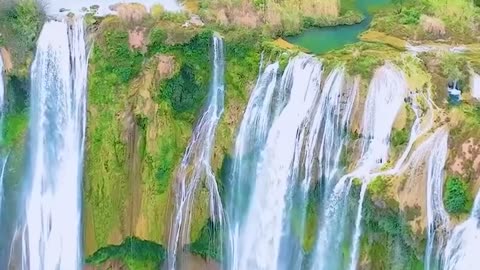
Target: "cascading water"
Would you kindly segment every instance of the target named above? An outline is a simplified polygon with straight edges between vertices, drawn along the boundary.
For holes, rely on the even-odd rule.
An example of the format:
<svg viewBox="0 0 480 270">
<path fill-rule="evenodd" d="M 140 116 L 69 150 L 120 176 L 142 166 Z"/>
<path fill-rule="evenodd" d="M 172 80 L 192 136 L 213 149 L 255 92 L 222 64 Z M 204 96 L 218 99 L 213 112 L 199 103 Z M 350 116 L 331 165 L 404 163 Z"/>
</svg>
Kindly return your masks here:
<svg viewBox="0 0 480 270">
<path fill-rule="evenodd" d="M 274 99 L 280 95 L 274 91 L 278 90 L 277 86 L 280 84 L 278 78 L 279 62 L 267 66 L 258 79 L 249 101 L 236 139 L 234 159 L 230 176 L 231 181 L 230 196 L 230 200 L 227 206 L 227 215 L 229 223 L 229 229 L 227 237 L 227 259 L 225 263 L 225 269 L 238 269 L 238 246 L 240 235 L 241 218 L 244 207 L 248 200 L 248 195 L 252 185 L 251 181 L 255 176 L 255 169 L 260 153 L 264 146 L 268 130 L 274 117 L 274 112 L 278 110 L 274 107 L 282 105 L 276 103 Z"/>
<path fill-rule="evenodd" d="M 471 77 L 471 93 L 472 97 L 478 100 L 480 100 L 480 75 L 476 73 L 472 72 Z"/>
<path fill-rule="evenodd" d="M 223 223 L 223 208 L 215 178 L 210 163 L 212 156 L 216 127 L 224 109 L 224 79 L 225 65 L 223 41 L 219 36 L 214 35 L 213 40 L 213 72 L 207 107 L 202 116 L 196 125 L 192 137 L 186 150 L 176 177 L 175 204 L 174 215 L 171 226 L 170 231 L 167 262 L 169 270 L 173 270 L 177 269 L 177 257 L 179 248 L 182 249 L 184 244 L 189 243 L 191 218 L 192 218 L 192 208 L 197 190 L 204 180 L 210 195 L 210 216 L 213 222 L 218 222 Z"/>
<path fill-rule="evenodd" d="M 387 64 L 376 71 L 370 85 L 363 115 L 362 130 L 362 139 L 361 157 L 357 168 L 351 173 L 340 179 L 326 204 L 326 209 L 321 219 L 320 230 L 315 251 L 313 269 L 335 269 L 344 268 L 339 261 L 339 252 L 343 237 L 345 225 L 346 204 L 353 177 L 363 179 L 360 195 L 359 204 L 355 220 L 355 225 L 352 242 L 352 248 L 349 266 L 355 270 L 358 259 L 358 247 L 360 235 L 360 228 L 362 213 L 362 208 L 366 187 L 371 178 L 370 174 L 381 167 L 388 159 L 389 142 L 390 134 L 394 121 L 400 109 L 407 91 L 407 85 L 402 73 L 391 65 Z"/>
<path fill-rule="evenodd" d="M 46 22 L 39 37 L 36 53 L 31 72 L 31 108 L 29 130 L 29 166 L 27 170 L 27 182 L 30 186 L 27 194 L 23 235 L 22 269 L 39 270 L 64 269 L 81 269 L 83 262 L 82 254 L 81 211 L 81 187 L 86 111 L 86 99 L 87 59 L 83 18 L 73 18 L 67 20 Z"/>
<path fill-rule="evenodd" d="M 5 107 L 4 109 L 5 99 L 5 84 L 3 76 L 4 76 L 4 69 L 3 60 L 1 54 L 0 55 L 0 146 L 3 142 L 3 122 Z M 8 159 L 8 155 L 7 155 L 0 150 L 0 215 L 2 210 L 3 193 L 4 195 L 3 188 L 3 182 L 5 170 L 5 167 Z"/>
<path fill-rule="evenodd" d="M 454 229 L 452 234 L 446 245 L 444 256 L 444 270 L 467 270 L 476 269 L 480 263 L 480 257 L 477 255 L 480 248 L 480 193 L 478 191 L 470 217 L 465 221 Z"/>
<path fill-rule="evenodd" d="M 308 117 L 314 108 L 314 102 L 319 92 L 322 65 L 311 56 L 301 55 L 290 61 L 285 71 L 283 83 L 288 86 L 287 90 L 290 94 L 288 101 L 283 109 L 273 121 L 258 163 L 257 163 L 255 179 L 262 180 L 254 182 L 249 206 L 240 231 L 241 237 L 238 241 L 237 257 L 235 269 L 276 270 L 280 264 L 279 260 L 280 246 L 285 217 L 286 199 L 290 184 L 290 176 L 291 164 L 294 160 L 296 149 L 298 149 L 297 133 L 303 129 L 307 122 Z"/>
<path fill-rule="evenodd" d="M 441 262 L 441 253 L 445 246 L 448 232 L 449 220 L 448 215 L 445 210 L 443 204 L 443 191 L 444 169 L 447 156 L 448 146 L 448 133 L 446 129 L 441 129 L 437 134 L 434 145 L 432 148 L 428 163 L 427 186 L 427 241 L 425 259 L 425 269 L 430 270 L 439 269 Z"/>
<path fill-rule="evenodd" d="M 316 102 L 316 108 L 309 117 L 307 123 L 300 132 L 294 159 L 291 170 L 291 187 L 288 210 L 288 216 L 292 222 L 290 231 L 287 232 L 282 241 L 282 269 L 303 269 L 306 262 L 302 249 L 297 247 L 298 253 L 291 256 L 293 247 L 298 245 L 298 239 L 302 242 L 307 233 L 306 228 L 308 205 L 312 191 L 317 200 L 316 204 L 323 205 L 324 199 L 332 190 L 341 172 L 340 161 L 344 143 L 346 139 L 346 132 L 359 84 L 358 80 L 353 81 L 346 78 L 344 67 L 337 67 L 329 74 L 324 83 L 320 96 Z"/>
<path fill-rule="evenodd" d="M 232 253 L 226 264 L 226 269 L 301 269 L 303 261 L 300 248 L 294 248 L 289 242 L 293 238 L 303 238 L 307 195 L 311 185 L 319 176 L 326 187 L 323 192 L 328 193 L 327 189 L 337 172 L 346 128 L 348 124 L 359 82 L 346 84 L 344 68 L 334 69 L 328 77 L 320 95 L 321 64 L 309 56 L 302 55 L 290 61 L 279 83 L 277 80 L 278 64 L 269 65 L 260 77 L 250 99 L 236 142 L 235 160 L 232 169 L 232 196 L 238 201 L 231 201 L 232 208 L 239 207 L 235 202 L 240 204 L 241 210 L 236 209 L 234 214 L 230 215 L 231 223 L 229 235 Z M 300 220 L 296 237 L 291 233 L 289 220 L 295 216 Z M 292 204 L 302 212 L 297 216 L 292 213 Z M 299 193 L 298 204 L 293 201 L 293 193 Z M 264 198 L 268 189 L 269 198 Z M 245 216 L 243 207 L 248 207 Z M 288 101 L 284 98 L 290 93 Z M 313 164 L 320 162 L 319 167 Z M 281 256 L 282 252 L 289 256 Z M 294 250 L 299 251 L 293 256 Z"/>
</svg>

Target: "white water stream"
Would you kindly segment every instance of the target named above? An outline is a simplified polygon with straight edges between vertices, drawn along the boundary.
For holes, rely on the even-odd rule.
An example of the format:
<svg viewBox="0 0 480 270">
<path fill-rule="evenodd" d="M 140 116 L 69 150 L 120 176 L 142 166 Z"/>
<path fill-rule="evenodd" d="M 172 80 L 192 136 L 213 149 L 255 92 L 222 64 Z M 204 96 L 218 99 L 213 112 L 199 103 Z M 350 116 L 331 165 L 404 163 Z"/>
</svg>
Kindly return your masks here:
<svg viewBox="0 0 480 270">
<path fill-rule="evenodd" d="M 31 108 L 29 130 L 30 135 L 29 146 L 29 166 L 27 170 L 27 181 L 30 185 L 27 195 L 25 214 L 25 227 L 23 233 L 23 247 L 22 270 L 82 269 L 83 261 L 82 253 L 81 206 L 82 195 L 81 188 L 86 112 L 87 58 L 83 18 L 74 18 L 66 20 L 46 22 L 40 34 L 31 73 Z"/>
<path fill-rule="evenodd" d="M 215 222 L 219 222 L 221 226 L 224 220 L 223 214 L 223 208 L 218 189 L 215 177 L 212 170 L 210 162 L 212 158 L 216 127 L 224 109 L 224 79 L 225 65 L 223 41 L 219 36 L 214 35 L 213 40 L 213 67 L 211 84 L 207 106 L 201 117 L 196 125 L 189 143 L 186 150 L 176 177 L 175 204 L 174 214 L 170 231 L 167 262 L 169 270 L 173 270 L 177 269 L 179 259 L 176 255 L 181 255 L 178 250 L 182 250 L 184 245 L 190 242 L 190 227 L 191 223 L 193 206 L 198 188 L 203 182 L 207 188 L 209 193 L 210 218 Z"/>
</svg>

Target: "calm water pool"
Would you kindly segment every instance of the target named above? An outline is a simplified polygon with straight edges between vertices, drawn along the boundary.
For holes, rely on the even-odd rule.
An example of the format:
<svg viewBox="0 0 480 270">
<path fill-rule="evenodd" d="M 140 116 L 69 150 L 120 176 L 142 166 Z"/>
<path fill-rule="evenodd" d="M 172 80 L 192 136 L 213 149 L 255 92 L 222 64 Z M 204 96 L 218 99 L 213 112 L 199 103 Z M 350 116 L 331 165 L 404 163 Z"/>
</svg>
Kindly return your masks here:
<svg viewBox="0 0 480 270">
<path fill-rule="evenodd" d="M 360 0 L 356 2 L 356 8 L 365 15 L 365 19 L 361 23 L 353 25 L 347 25 L 328 27 L 318 27 L 307 29 L 300 34 L 295 36 L 285 37 L 285 40 L 291 43 L 305 48 L 311 52 L 317 54 L 325 53 L 332 50 L 341 48 L 345 45 L 357 42 L 359 34 L 367 29 L 372 19 L 370 9 L 384 6 L 390 3 L 390 0 Z"/>
</svg>

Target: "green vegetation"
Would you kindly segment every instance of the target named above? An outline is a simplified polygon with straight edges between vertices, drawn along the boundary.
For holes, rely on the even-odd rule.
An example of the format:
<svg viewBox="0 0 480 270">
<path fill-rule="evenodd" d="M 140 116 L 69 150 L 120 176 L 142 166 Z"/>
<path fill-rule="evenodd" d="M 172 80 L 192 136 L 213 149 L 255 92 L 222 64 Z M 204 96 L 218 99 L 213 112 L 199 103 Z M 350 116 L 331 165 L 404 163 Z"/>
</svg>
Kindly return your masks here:
<svg viewBox="0 0 480 270">
<path fill-rule="evenodd" d="M 0 141 L 0 147 L 8 149 L 9 147 L 20 144 L 23 140 L 28 126 L 28 112 L 22 112 L 18 113 L 8 113 L 4 119 L 3 118 L 4 124 Z"/>
<path fill-rule="evenodd" d="M 43 22 L 45 19 L 45 14 L 43 5 L 38 0 L 5 0 L 0 6 L 0 47 L 6 47 L 12 55 L 14 69 L 13 71 L 18 75 L 25 77 L 27 76 L 29 66 L 33 58 L 33 51 L 36 39 L 41 29 Z"/>
<path fill-rule="evenodd" d="M 104 69 L 111 71 L 111 74 L 116 76 L 118 83 L 127 83 L 139 73 L 142 67 L 143 55 L 137 50 L 132 50 L 129 48 L 128 37 L 128 33 L 122 29 L 109 29 L 103 33 L 102 39 L 104 39 L 102 43 L 105 46 L 95 46 L 95 54 L 98 60 L 103 59 Z"/>
<path fill-rule="evenodd" d="M 467 70 L 468 70 L 466 58 L 460 54 L 450 53 L 446 53 L 441 59 L 441 66 L 443 75 L 450 81 L 458 81 L 462 84 L 466 84 L 468 76 Z"/>
<path fill-rule="evenodd" d="M 193 126 L 207 97 L 211 73 L 211 57 L 210 52 L 212 32 L 210 28 L 185 28 L 181 27 L 186 18 L 184 14 L 174 15 L 167 12 L 161 12 L 154 17 L 146 17 L 144 21 L 138 23 L 146 27 L 145 37 L 148 41 L 142 49 L 133 49 L 129 47 L 128 30 L 136 26 L 126 24 L 116 17 L 107 17 L 99 24 L 89 68 L 88 115 L 85 198 L 86 202 L 86 249 L 88 255 L 117 239 L 122 239 L 132 234 L 161 244 L 166 242 L 165 233 L 171 218 L 172 186 L 176 168 L 180 162 L 191 134 Z M 218 171 L 232 144 L 236 128 L 248 99 L 248 90 L 253 84 L 257 75 L 262 39 L 255 35 L 255 30 L 228 30 L 224 32 L 226 60 L 226 74 L 225 113 L 218 126 L 214 154 L 214 169 Z M 208 218 L 208 204 L 206 187 L 201 186 L 198 191 L 197 203 L 194 207 L 191 226 L 192 252 L 202 256 L 215 257 L 214 245 L 210 244 Z M 132 179 L 132 156 L 137 156 L 140 162 Z M 132 140 L 132 134 L 136 134 L 139 144 Z"/>
<path fill-rule="evenodd" d="M 404 128 L 402 129 L 393 129 L 393 131 L 391 135 L 391 139 L 390 140 L 393 147 L 399 147 L 404 145 L 408 142 L 409 136 L 409 131 Z"/>
<path fill-rule="evenodd" d="M 208 221 L 201 230 L 199 236 L 197 240 L 191 244 L 187 246 L 187 249 L 193 254 L 201 256 L 202 258 L 215 260 L 216 261 L 221 261 L 222 257 L 222 240 L 223 238 L 222 229 L 219 224 L 216 224 L 210 220 Z"/>
<path fill-rule="evenodd" d="M 166 257 L 166 251 L 164 247 L 153 242 L 139 239 L 135 237 L 128 237 L 119 245 L 111 245 L 100 249 L 86 259 L 86 264 L 96 265 L 100 265 L 108 261 L 115 261 L 117 260 L 125 264 L 129 270 L 150 270 L 159 269 Z"/>
<path fill-rule="evenodd" d="M 406 39 L 423 41 L 428 40 L 445 40 L 450 43 L 476 43 L 475 37 L 478 33 L 477 30 L 472 30 L 478 22 L 480 13 L 478 7 L 474 7 L 471 1 L 459 0 L 454 0 L 446 2 L 441 0 L 423 0 L 419 1 L 407 0 L 395 0 L 390 8 L 384 9 L 376 13 L 372 27 L 375 30 Z"/>
<path fill-rule="evenodd" d="M 364 203 L 363 225 L 362 226 L 363 230 L 361 242 L 361 260 L 368 269 L 423 269 L 423 263 L 421 260 L 421 255 L 423 251 L 422 241 L 422 237 L 413 233 L 411 228 L 407 221 L 407 214 L 400 210 L 398 202 L 392 198 L 390 180 L 381 176 L 376 178 L 369 184 Z M 359 194 L 359 186 L 354 186 L 354 194 Z M 358 199 L 351 199 L 355 201 Z"/>
<path fill-rule="evenodd" d="M 386 197 L 389 195 L 388 192 L 392 185 L 391 183 L 391 179 L 385 176 L 380 175 L 380 176 L 375 177 L 369 184 L 367 189 L 369 194 L 373 197 Z"/>
<path fill-rule="evenodd" d="M 472 205 L 472 201 L 469 194 L 468 190 L 468 186 L 466 182 L 459 177 L 453 176 L 449 176 L 446 181 L 445 186 L 444 202 L 446 210 L 450 213 L 457 215 L 465 213 L 469 213 Z"/>
<path fill-rule="evenodd" d="M 240 27 L 254 29 L 262 29 L 263 33 L 269 36 L 288 35 L 299 33 L 302 29 L 315 26 L 349 25 L 358 23 L 364 18 L 348 0 L 346 1 L 326 0 L 318 2 L 318 1 L 307 0 L 300 3 L 298 1 L 290 0 L 272 1 L 274 0 L 245 0 L 237 1 L 227 0 L 215 1 L 210 0 L 206 1 L 192 1 L 200 4 L 199 14 L 208 22 L 217 23 L 225 27 Z"/>
</svg>

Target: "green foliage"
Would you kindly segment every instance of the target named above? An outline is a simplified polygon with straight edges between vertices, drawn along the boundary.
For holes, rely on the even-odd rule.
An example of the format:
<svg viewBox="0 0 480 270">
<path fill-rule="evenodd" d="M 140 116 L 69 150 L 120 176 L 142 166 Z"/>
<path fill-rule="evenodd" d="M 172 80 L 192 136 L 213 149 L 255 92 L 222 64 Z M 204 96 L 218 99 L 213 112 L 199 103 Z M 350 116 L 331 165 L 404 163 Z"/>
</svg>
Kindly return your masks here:
<svg viewBox="0 0 480 270">
<path fill-rule="evenodd" d="M 446 181 L 446 185 L 444 197 L 444 201 L 445 207 L 448 212 L 452 214 L 457 214 L 468 213 L 471 207 L 471 201 L 470 196 L 468 190 L 468 186 L 466 182 L 459 177 L 453 176 L 449 176 Z"/>
<path fill-rule="evenodd" d="M 6 117 L 3 119 L 4 123 L 4 128 L 0 131 L 3 133 L 0 137 L 0 148 L 9 148 L 14 145 L 22 141 L 26 133 L 28 125 L 28 112 L 21 112 L 19 113 L 7 113 Z"/>
<path fill-rule="evenodd" d="M 380 175 L 376 177 L 369 183 L 368 187 L 368 191 L 371 196 L 383 197 L 388 195 L 389 189 L 391 186 L 391 179 L 385 176 Z"/>
<path fill-rule="evenodd" d="M 402 146 L 408 142 L 409 136 L 409 131 L 408 131 L 404 128 L 402 129 L 393 129 L 390 140 L 393 147 L 397 147 Z"/>
<path fill-rule="evenodd" d="M 362 76 L 362 78 L 369 79 L 370 79 L 376 67 L 380 66 L 383 62 L 383 60 L 378 58 L 375 56 L 366 55 L 362 55 L 350 63 L 347 67 L 349 71 L 349 73 L 353 75 L 357 75 L 357 74 Z"/>
<path fill-rule="evenodd" d="M 180 113 L 188 111 L 198 111 L 204 102 L 204 100 L 207 96 L 208 92 L 208 88 L 197 84 L 195 80 L 195 75 L 192 67 L 188 65 L 183 65 L 178 73 L 172 78 L 168 80 L 162 85 L 160 95 L 161 98 L 169 101 L 174 111 Z"/>
<path fill-rule="evenodd" d="M 421 11 L 415 8 L 407 8 L 402 10 L 400 14 L 400 23 L 407 25 L 414 25 L 418 24 L 420 19 L 421 13 Z"/>
<path fill-rule="evenodd" d="M 383 179 L 377 178 L 369 185 L 364 204 L 364 232 L 362 235 L 362 257 L 366 257 L 366 261 L 368 261 L 368 269 L 423 269 L 423 265 L 418 254 L 423 251 L 420 238 L 413 234 L 403 212 L 399 208 L 399 203 L 385 195 L 380 200 L 377 195 L 385 190 L 388 182 Z M 402 262 L 397 261 L 399 250 L 401 253 Z"/>
<path fill-rule="evenodd" d="M 221 227 L 210 220 L 209 219 L 201 230 L 199 238 L 194 242 L 187 247 L 189 251 L 206 259 L 212 259 L 217 261 L 221 261 L 222 243 L 222 238 Z"/>
<path fill-rule="evenodd" d="M 465 57 L 460 54 L 452 53 L 446 53 L 441 59 L 441 66 L 443 75 L 450 81 L 466 81 L 467 77 L 467 63 Z"/>
<path fill-rule="evenodd" d="M 0 33 L 2 34 L 0 38 L 0 46 L 6 46 L 12 54 L 12 58 L 15 62 L 16 70 L 20 76 L 27 76 L 29 63 L 31 61 L 36 39 L 41 29 L 45 16 L 44 8 L 40 2 L 35 0 L 7 0 L 0 5 Z"/>
<path fill-rule="evenodd" d="M 104 60 L 105 68 L 111 71 L 112 74 L 116 75 L 120 83 L 124 83 L 128 82 L 136 76 L 140 72 L 143 61 L 143 56 L 139 51 L 130 49 L 128 39 L 128 31 L 121 29 L 109 29 L 103 33 L 103 45 L 94 48 L 97 50 L 96 55 Z"/>
<path fill-rule="evenodd" d="M 173 109 L 176 115 L 186 113 L 193 119 L 192 115 L 200 110 L 208 94 L 210 77 L 211 63 L 208 52 L 210 47 L 212 32 L 208 31 L 201 32 L 195 36 L 189 43 L 170 46 L 165 44 L 167 34 L 162 30 L 155 28 L 150 33 L 149 56 L 158 53 L 171 54 L 177 56 L 176 59 L 179 63 L 181 69 L 173 77 L 163 82 L 159 85 L 156 97 L 156 101 L 164 100 L 169 102 Z"/>
<path fill-rule="evenodd" d="M 149 241 L 139 239 L 135 237 L 128 237 L 119 245 L 112 245 L 100 248 L 92 255 L 86 259 L 86 263 L 94 265 L 99 265 L 109 260 L 120 260 L 128 266 L 130 270 L 150 270 L 159 269 L 166 257 L 166 251 L 164 247 L 156 243 Z"/>
<path fill-rule="evenodd" d="M 158 158 L 161 158 L 161 162 L 159 163 L 155 173 L 155 178 L 159 184 L 158 186 L 159 188 L 157 192 L 161 194 L 167 191 L 169 185 L 169 181 L 180 158 L 183 152 L 183 145 L 178 143 L 178 138 L 175 138 L 176 134 L 172 134 L 171 136 L 163 136 L 163 138 L 160 142 L 159 149 Z"/>
</svg>

